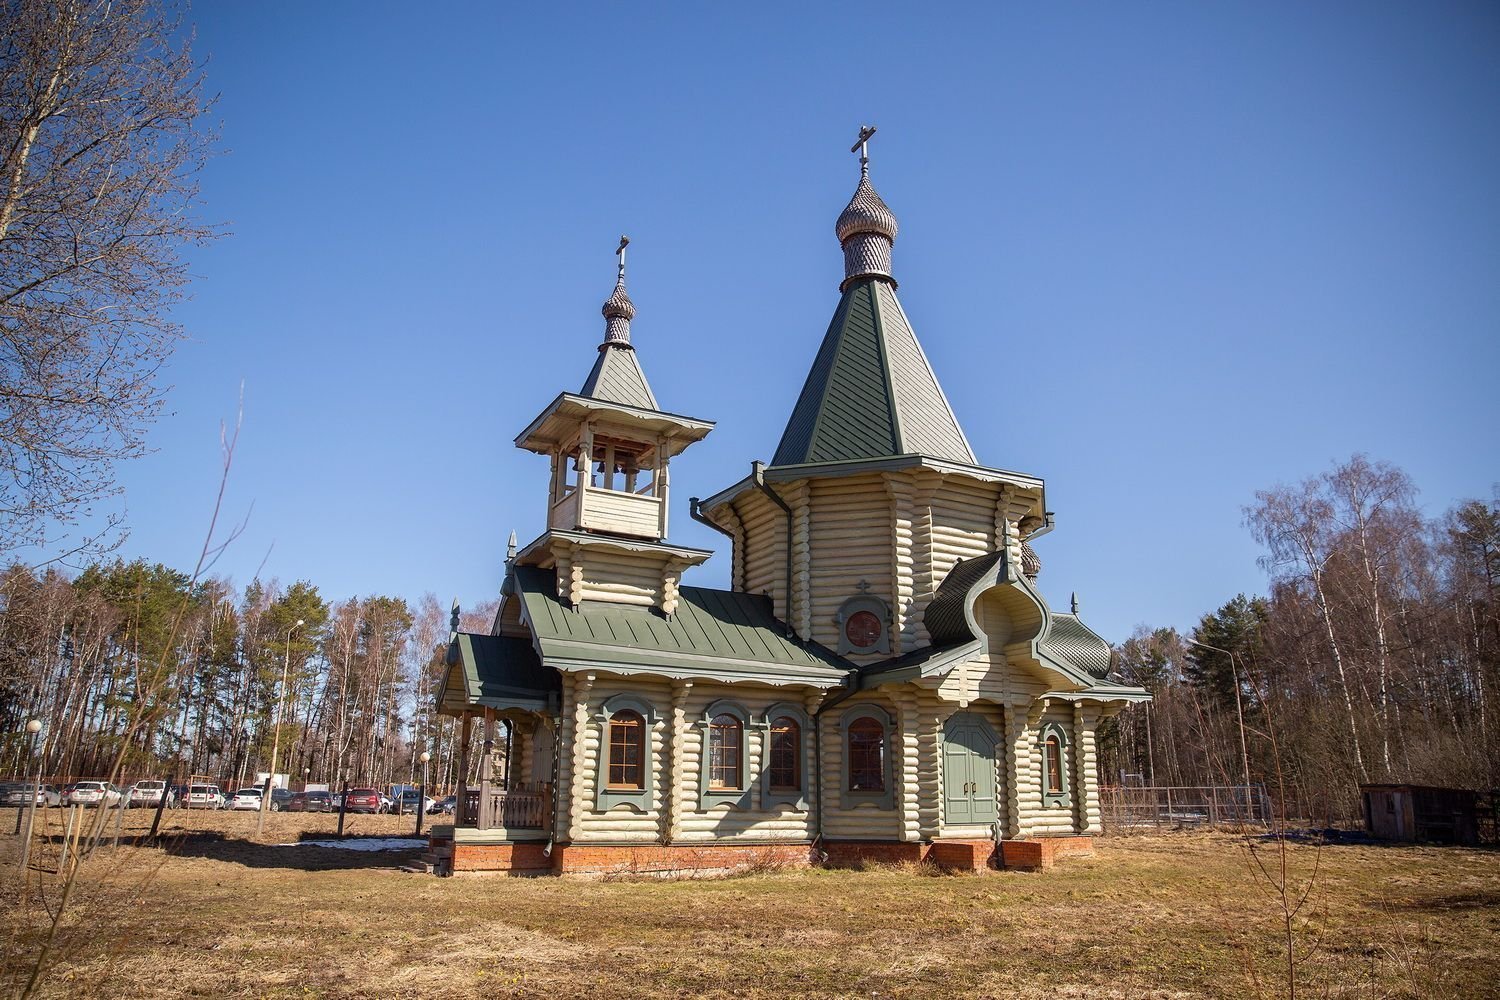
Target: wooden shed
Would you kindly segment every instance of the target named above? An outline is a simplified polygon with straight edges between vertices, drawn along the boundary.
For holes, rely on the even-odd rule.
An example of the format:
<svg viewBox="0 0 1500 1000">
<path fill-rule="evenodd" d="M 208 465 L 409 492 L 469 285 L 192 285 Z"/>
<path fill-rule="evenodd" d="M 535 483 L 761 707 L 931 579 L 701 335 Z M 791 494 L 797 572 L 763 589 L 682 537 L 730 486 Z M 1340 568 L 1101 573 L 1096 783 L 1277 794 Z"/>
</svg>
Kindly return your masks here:
<svg viewBox="0 0 1500 1000">
<path fill-rule="evenodd" d="M 1373 836 L 1382 840 L 1431 842 L 1470 845 L 1478 844 L 1478 793 L 1470 790 L 1403 784 L 1361 784 L 1366 829 Z"/>
</svg>

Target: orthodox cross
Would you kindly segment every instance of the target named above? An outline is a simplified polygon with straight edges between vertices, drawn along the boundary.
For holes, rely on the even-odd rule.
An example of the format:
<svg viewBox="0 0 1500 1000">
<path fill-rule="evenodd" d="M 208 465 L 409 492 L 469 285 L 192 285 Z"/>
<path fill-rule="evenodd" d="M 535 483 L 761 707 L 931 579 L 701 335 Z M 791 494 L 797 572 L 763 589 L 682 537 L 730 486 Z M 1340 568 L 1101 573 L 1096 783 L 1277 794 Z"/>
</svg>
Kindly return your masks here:
<svg viewBox="0 0 1500 1000">
<path fill-rule="evenodd" d="M 616 253 L 619 259 L 618 266 L 618 280 L 623 283 L 625 272 L 625 252 L 630 240 L 627 235 L 622 235 Z"/>
<path fill-rule="evenodd" d="M 850 152 L 860 152 L 860 162 L 862 174 L 868 174 L 868 164 L 869 160 L 867 146 L 869 138 L 875 134 L 877 128 L 872 125 L 862 125 L 856 143 L 850 148 Z"/>
</svg>

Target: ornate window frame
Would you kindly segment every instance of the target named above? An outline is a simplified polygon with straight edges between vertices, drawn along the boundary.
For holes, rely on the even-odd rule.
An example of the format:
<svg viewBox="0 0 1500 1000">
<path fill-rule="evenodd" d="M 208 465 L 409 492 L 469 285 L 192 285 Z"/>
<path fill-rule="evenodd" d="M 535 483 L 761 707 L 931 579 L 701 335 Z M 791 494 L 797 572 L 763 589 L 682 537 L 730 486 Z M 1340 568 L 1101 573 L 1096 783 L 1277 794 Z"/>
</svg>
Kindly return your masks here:
<svg viewBox="0 0 1500 1000">
<path fill-rule="evenodd" d="M 726 699 L 720 699 L 708 705 L 699 721 L 694 724 L 700 729 L 699 774 L 699 810 L 706 810 L 719 805 L 728 805 L 735 808 L 752 809 L 751 800 L 756 782 L 750 780 L 748 746 L 751 716 L 739 703 Z M 722 714 L 728 714 L 740 722 L 740 755 L 741 789 L 710 789 L 710 759 L 711 720 Z"/>
<path fill-rule="evenodd" d="M 1041 777 L 1040 786 L 1043 805 L 1047 807 L 1070 807 L 1072 803 L 1071 786 L 1071 769 L 1069 755 L 1070 742 L 1065 727 L 1055 722 L 1043 724 L 1037 731 L 1036 745 L 1040 754 L 1041 766 Z M 1050 792 L 1048 785 L 1046 744 L 1049 738 L 1055 738 L 1057 742 L 1061 784 L 1061 792 Z"/>
<path fill-rule="evenodd" d="M 653 735 L 659 719 L 654 707 L 651 703 L 634 695 L 622 694 L 606 699 L 594 717 L 602 727 L 596 766 L 596 784 L 595 807 L 597 811 L 606 812 L 620 805 L 625 805 L 643 814 L 651 810 L 654 792 L 655 760 L 653 749 Z M 610 755 L 609 727 L 611 718 L 620 711 L 633 711 L 640 715 L 643 721 L 642 772 L 642 787 L 638 789 L 613 789 L 608 786 Z"/>
<path fill-rule="evenodd" d="M 838 638 L 837 653 L 841 655 L 848 654 L 888 654 L 892 651 L 890 636 L 892 617 L 887 603 L 880 598 L 868 595 L 859 595 L 848 599 L 841 604 L 835 616 Z M 880 621 L 882 626 L 879 638 L 872 646 L 860 647 L 850 642 L 845 632 L 845 626 L 849 619 L 861 612 L 873 613 Z"/>
<path fill-rule="evenodd" d="M 782 702 L 766 708 L 759 726 L 763 735 L 763 744 L 760 780 L 762 806 L 786 804 L 799 811 L 808 811 L 811 807 L 811 791 L 814 779 L 813 754 L 809 748 L 813 722 L 802 708 L 792 703 Z M 801 783 L 800 789 L 773 789 L 771 783 L 771 731 L 776 719 L 789 718 L 798 726 L 800 735 L 798 747 Z"/>
<path fill-rule="evenodd" d="M 862 703 L 850 707 L 842 715 L 839 723 L 842 751 L 840 782 L 841 804 L 843 808 L 852 808 L 862 803 L 872 803 L 882 808 L 892 808 L 894 800 L 892 751 L 895 728 L 891 715 L 885 708 L 873 703 Z M 883 788 L 877 791 L 850 790 L 849 786 L 850 780 L 850 746 L 849 731 L 854 722 L 862 718 L 872 718 L 883 726 L 882 768 Z"/>
</svg>

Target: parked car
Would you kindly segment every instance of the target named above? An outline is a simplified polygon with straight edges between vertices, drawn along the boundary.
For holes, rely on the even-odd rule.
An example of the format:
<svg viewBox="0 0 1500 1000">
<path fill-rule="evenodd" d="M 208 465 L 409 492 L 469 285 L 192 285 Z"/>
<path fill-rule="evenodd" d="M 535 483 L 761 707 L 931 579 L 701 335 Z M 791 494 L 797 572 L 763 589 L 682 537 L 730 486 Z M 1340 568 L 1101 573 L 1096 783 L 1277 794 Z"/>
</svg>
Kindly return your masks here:
<svg viewBox="0 0 1500 1000">
<path fill-rule="evenodd" d="M 378 814 L 386 811 L 386 807 L 382 796 L 378 790 L 373 788 L 354 788 L 347 791 L 345 811 L 352 812 Z"/>
<path fill-rule="evenodd" d="M 305 811 L 312 812 L 331 812 L 336 811 L 337 807 L 334 802 L 335 796 L 327 791 L 309 791 L 304 793 L 306 800 Z"/>
<path fill-rule="evenodd" d="M 49 783 L 39 786 L 32 782 L 25 783 L 10 783 L 0 794 L 0 805 L 11 806 L 29 806 L 33 800 L 38 807 L 58 806 L 61 802 L 60 790 Z"/>
<path fill-rule="evenodd" d="M 280 787 L 276 787 L 271 790 L 271 803 L 270 808 L 274 811 L 280 811 L 284 810 L 294 794 L 290 789 Z"/>
<path fill-rule="evenodd" d="M 142 807 L 155 808 L 162 804 L 163 795 L 166 796 L 165 808 L 176 808 L 179 800 L 175 789 L 162 780 L 145 780 L 137 782 L 130 788 L 127 799 L 127 808 Z"/>
<path fill-rule="evenodd" d="M 430 813 L 453 814 L 456 810 L 457 799 L 456 795 L 449 795 L 435 802 L 432 808 L 428 809 Z"/>
<path fill-rule="evenodd" d="M 389 793 L 382 791 L 380 797 L 383 812 L 391 812 L 394 808 L 394 799 Z"/>
<path fill-rule="evenodd" d="M 245 787 L 234 792 L 224 807 L 230 810 L 239 811 L 259 811 L 262 807 L 262 790 L 258 787 Z"/>
<path fill-rule="evenodd" d="M 431 797 L 423 795 L 416 789 L 405 789 L 396 796 L 394 802 L 394 811 L 403 814 L 411 814 L 417 810 L 420 798 L 421 806 L 425 812 L 431 813 L 436 803 Z"/>
<path fill-rule="evenodd" d="M 209 784 L 194 784 L 187 787 L 188 791 L 182 801 L 185 808 L 216 809 L 222 809 L 225 805 L 225 799 L 222 792 L 217 785 Z"/>
<path fill-rule="evenodd" d="M 75 805 L 112 807 L 120 804 L 123 799 L 123 792 L 111 783 L 100 781 L 81 781 L 74 784 L 68 798 L 68 804 Z"/>
</svg>

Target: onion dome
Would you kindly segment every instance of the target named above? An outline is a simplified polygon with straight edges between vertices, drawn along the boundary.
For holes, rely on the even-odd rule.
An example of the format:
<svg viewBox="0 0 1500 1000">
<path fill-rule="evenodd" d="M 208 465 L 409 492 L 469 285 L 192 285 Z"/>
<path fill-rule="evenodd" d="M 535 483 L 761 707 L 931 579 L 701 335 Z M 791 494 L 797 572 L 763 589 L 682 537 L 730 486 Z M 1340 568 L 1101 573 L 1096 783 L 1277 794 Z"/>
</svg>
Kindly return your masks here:
<svg viewBox="0 0 1500 1000">
<path fill-rule="evenodd" d="M 620 246 L 617 252 L 619 260 L 617 281 L 612 293 L 603 305 L 601 311 L 606 320 L 606 335 L 601 350 L 611 345 L 630 346 L 630 329 L 629 325 L 635 314 L 635 307 L 626 290 L 625 283 L 625 268 L 624 251 L 629 242 L 628 237 L 622 236 Z"/>
<path fill-rule="evenodd" d="M 898 230 L 897 220 L 892 212 L 870 183 L 867 164 L 862 170 L 860 182 L 851 200 L 839 217 L 836 224 L 836 233 L 841 244 L 857 234 L 872 234 L 882 236 L 891 241 L 895 240 Z"/>
<path fill-rule="evenodd" d="M 857 279 L 868 277 L 880 278 L 895 284 L 891 271 L 891 250 L 898 228 L 895 216 L 871 185 L 869 178 L 868 140 L 875 132 L 874 126 L 863 126 L 855 146 L 850 151 L 860 153 L 861 176 L 856 191 L 836 222 L 836 234 L 843 248 L 845 260 L 845 277 L 840 290 L 846 289 Z"/>
</svg>

